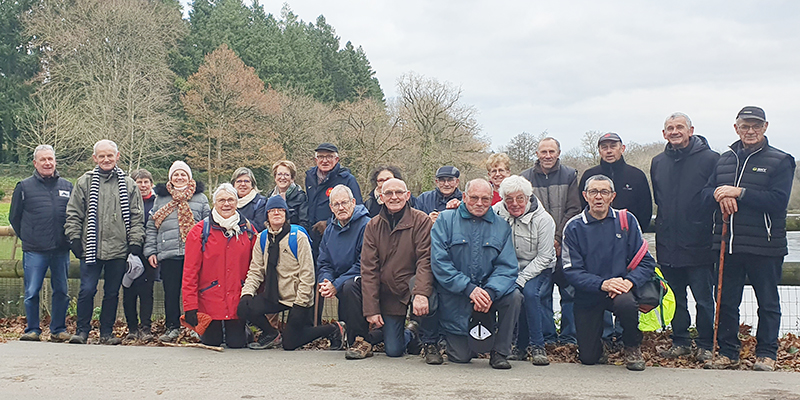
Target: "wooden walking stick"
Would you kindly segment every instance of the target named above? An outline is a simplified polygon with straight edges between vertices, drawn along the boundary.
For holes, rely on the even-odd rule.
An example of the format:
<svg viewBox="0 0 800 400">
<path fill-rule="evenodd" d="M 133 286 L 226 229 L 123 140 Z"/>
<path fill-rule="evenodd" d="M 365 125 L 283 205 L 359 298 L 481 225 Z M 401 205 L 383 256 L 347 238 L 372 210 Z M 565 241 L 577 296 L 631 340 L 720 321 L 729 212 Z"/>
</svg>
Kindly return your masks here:
<svg viewBox="0 0 800 400">
<path fill-rule="evenodd" d="M 719 263 L 718 280 L 716 298 L 714 322 L 714 326 L 712 350 L 712 363 L 716 358 L 717 350 L 719 319 L 721 296 L 723 281 L 723 275 L 724 263 L 726 248 L 726 241 L 725 237 L 728 233 L 729 217 L 728 213 L 722 215 L 723 222 L 720 251 Z"/>
</svg>

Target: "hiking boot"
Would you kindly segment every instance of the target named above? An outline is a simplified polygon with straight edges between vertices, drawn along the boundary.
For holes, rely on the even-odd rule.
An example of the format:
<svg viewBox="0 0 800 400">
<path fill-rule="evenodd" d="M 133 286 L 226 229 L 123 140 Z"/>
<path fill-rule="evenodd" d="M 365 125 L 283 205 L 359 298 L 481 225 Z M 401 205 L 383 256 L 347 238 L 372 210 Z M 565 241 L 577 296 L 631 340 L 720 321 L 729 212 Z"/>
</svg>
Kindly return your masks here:
<svg viewBox="0 0 800 400">
<path fill-rule="evenodd" d="M 154 340 L 154 335 L 151 333 L 150 328 L 146 328 L 148 329 L 143 329 L 139 331 L 139 338 L 142 342 L 147 343 L 148 343 Z"/>
<path fill-rule="evenodd" d="M 63 342 L 68 342 L 71 338 L 72 335 L 65 331 L 63 331 L 56 334 L 51 334 L 49 338 L 49 341 L 58 343 Z"/>
<path fill-rule="evenodd" d="M 40 341 L 40 333 L 39 333 L 35 331 L 30 331 L 20 336 L 19 340 L 22 341 Z"/>
<path fill-rule="evenodd" d="M 512 361 L 526 361 L 528 357 L 528 356 L 527 352 L 520 348 L 515 345 L 512 345 L 511 352 L 511 353 L 507 358 L 507 360 Z"/>
<path fill-rule="evenodd" d="M 492 368 L 497 369 L 511 369 L 512 367 L 510 363 L 508 362 L 506 357 L 499 353 L 495 351 L 491 351 L 490 358 L 490 364 Z"/>
<path fill-rule="evenodd" d="M 357 336 L 352 346 L 348 348 L 345 354 L 345 358 L 350 360 L 363 359 L 373 356 L 372 345 L 361 337 L 362 336 Z"/>
<path fill-rule="evenodd" d="M 172 329 L 168 329 L 164 334 L 159 337 L 159 341 L 164 342 L 172 342 L 176 341 L 180 334 L 180 330 L 176 328 Z"/>
<path fill-rule="evenodd" d="M 87 344 L 88 334 L 84 333 L 78 333 L 76 334 L 71 336 L 69 343 L 74 344 Z"/>
<path fill-rule="evenodd" d="M 412 337 L 407 346 L 406 350 L 408 354 L 413 355 L 417 355 L 421 354 L 423 346 L 419 334 L 419 323 L 413 320 L 411 320 L 405 325 L 405 329 L 412 333 Z"/>
<path fill-rule="evenodd" d="M 640 347 L 626 347 L 624 351 L 626 366 L 627 369 L 633 371 L 643 371 L 645 368 L 645 362 L 642 355 Z"/>
<path fill-rule="evenodd" d="M 695 357 L 696 361 L 705 363 L 711 360 L 713 356 L 711 350 L 701 348 L 697 348 L 695 352 Z"/>
<path fill-rule="evenodd" d="M 753 366 L 753 371 L 771 371 L 775 370 L 776 360 L 769 357 L 758 357 L 755 364 Z"/>
<path fill-rule="evenodd" d="M 739 359 L 733 360 L 726 356 L 719 355 L 715 360 L 710 360 L 706 362 L 703 366 L 704 369 L 732 369 L 738 367 L 739 363 Z"/>
<path fill-rule="evenodd" d="M 122 343 L 122 339 L 114 336 L 104 336 L 100 338 L 100 343 L 104 345 L 118 345 Z"/>
<path fill-rule="evenodd" d="M 686 346 L 677 346 L 673 345 L 670 349 L 660 352 L 661 356 L 668 359 L 672 359 L 677 358 L 681 356 L 690 355 L 692 352 L 690 347 Z"/>
<path fill-rule="evenodd" d="M 331 324 L 335 326 L 336 328 L 332 334 L 328 336 L 330 343 L 329 350 L 341 350 L 345 347 L 347 342 L 346 337 L 346 325 L 344 321 L 333 321 Z"/>
<path fill-rule="evenodd" d="M 277 332 L 271 335 L 262 332 L 262 333 L 258 341 L 254 342 L 248 344 L 248 348 L 255 350 L 259 350 L 270 349 L 277 347 L 282 342 L 281 333 Z"/>
<path fill-rule="evenodd" d="M 545 366 L 550 364 L 545 348 L 540 346 L 530 346 L 529 349 L 529 353 L 531 357 L 531 361 L 533 365 L 541 366 Z"/>
<path fill-rule="evenodd" d="M 126 335 L 125 340 L 132 341 L 136 341 L 139 337 L 139 335 L 138 331 L 128 331 L 130 332 Z"/>
<path fill-rule="evenodd" d="M 443 357 L 439 348 L 438 344 L 428 344 L 424 346 L 425 350 L 425 363 L 432 365 L 439 365 L 443 364 Z"/>
</svg>

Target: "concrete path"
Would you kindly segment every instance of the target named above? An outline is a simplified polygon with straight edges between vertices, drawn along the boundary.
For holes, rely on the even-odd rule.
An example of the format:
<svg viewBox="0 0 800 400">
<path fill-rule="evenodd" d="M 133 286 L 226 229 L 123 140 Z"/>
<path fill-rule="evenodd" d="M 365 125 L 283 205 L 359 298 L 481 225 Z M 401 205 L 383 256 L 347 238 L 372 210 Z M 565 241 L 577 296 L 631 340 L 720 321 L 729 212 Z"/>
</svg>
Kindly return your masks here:
<svg viewBox="0 0 800 400">
<path fill-rule="evenodd" d="M 765 399 L 800 400 L 800 373 L 690 370 L 650 368 L 640 373 L 629 372 L 622 366 L 584 366 L 573 364 L 555 364 L 545 367 L 536 367 L 526 362 L 512 362 L 513 370 L 501 371 L 491 369 L 487 360 L 475 360 L 468 365 L 447 364 L 439 366 L 427 366 L 420 357 L 412 356 L 391 360 L 380 352 L 370 359 L 355 361 L 344 360 L 344 353 L 331 351 L 229 350 L 219 353 L 203 349 L 130 346 L 77 345 L 10 341 L 0 345 L 0 399 L 269 399 L 444 399 L 659 399 Z"/>
</svg>

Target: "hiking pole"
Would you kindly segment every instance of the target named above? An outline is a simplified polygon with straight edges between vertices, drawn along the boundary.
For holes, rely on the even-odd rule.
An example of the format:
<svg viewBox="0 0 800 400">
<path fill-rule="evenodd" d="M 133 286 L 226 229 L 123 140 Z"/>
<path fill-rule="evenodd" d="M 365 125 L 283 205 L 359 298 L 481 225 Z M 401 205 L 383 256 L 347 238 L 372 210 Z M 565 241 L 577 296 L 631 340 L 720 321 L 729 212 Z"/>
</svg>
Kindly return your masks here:
<svg viewBox="0 0 800 400">
<path fill-rule="evenodd" d="M 717 350 L 719 319 L 720 310 L 721 294 L 723 282 L 723 275 L 724 263 L 726 248 L 726 242 L 725 237 L 728 232 L 729 219 L 727 214 L 723 214 L 722 218 L 723 222 L 719 262 L 718 280 L 716 298 L 714 322 L 714 326 L 712 350 L 712 362 L 716 360 Z"/>
</svg>

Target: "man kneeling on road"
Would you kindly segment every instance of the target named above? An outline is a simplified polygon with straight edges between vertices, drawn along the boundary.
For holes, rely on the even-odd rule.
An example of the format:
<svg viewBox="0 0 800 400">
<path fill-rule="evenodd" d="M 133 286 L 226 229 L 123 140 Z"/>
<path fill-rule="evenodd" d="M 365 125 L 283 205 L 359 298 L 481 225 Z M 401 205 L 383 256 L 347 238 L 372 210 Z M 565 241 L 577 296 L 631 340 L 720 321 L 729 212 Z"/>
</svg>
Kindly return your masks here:
<svg viewBox="0 0 800 400">
<path fill-rule="evenodd" d="M 601 340 L 604 310 L 611 310 L 620 321 L 623 329 L 626 366 L 629 370 L 642 371 L 646 366 L 640 350 L 642 334 L 638 327 L 638 305 L 633 289 L 642 285 L 654 275 L 655 261 L 647 251 L 636 267 L 629 271 L 627 266 L 642 246 L 643 240 L 636 218 L 630 213 L 626 213 L 628 230 L 623 230 L 619 219 L 622 215 L 619 210 L 611 209 L 610 205 L 616 195 L 612 179 L 602 175 L 596 175 L 587 179 L 583 195 L 588 204 L 585 210 L 571 219 L 565 226 L 562 252 L 565 276 L 568 282 L 576 288 L 574 313 L 580 362 L 591 365 L 599 362 L 604 355 Z"/>
</svg>

